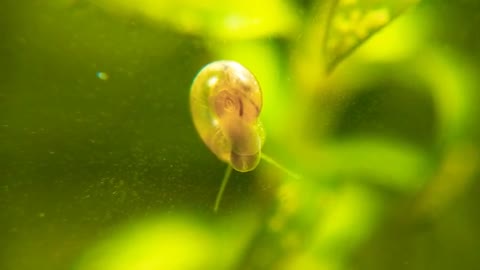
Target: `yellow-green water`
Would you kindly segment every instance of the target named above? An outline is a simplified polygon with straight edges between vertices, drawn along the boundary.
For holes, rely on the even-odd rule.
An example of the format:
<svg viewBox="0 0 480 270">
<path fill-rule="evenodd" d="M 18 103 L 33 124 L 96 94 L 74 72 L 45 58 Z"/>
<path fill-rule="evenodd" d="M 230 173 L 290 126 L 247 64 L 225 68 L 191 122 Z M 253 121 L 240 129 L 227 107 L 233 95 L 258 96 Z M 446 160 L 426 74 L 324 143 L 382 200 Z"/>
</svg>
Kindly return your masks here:
<svg viewBox="0 0 480 270">
<path fill-rule="evenodd" d="M 7 0 L 0 3 L 0 270 L 47 269 L 108 270 L 141 269 L 475 269 L 480 248 L 479 182 L 480 136 L 478 123 L 480 43 L 476 28 L 480 21 L 478 1 L 402 0 L 235 1 L 231 0 L 177 1 L 76 0 L 20 1 Z M 189 105 L 189 88 L 199 69 L 209 63 L 221 59 L 234 60 L 249 68 L 256 77 L 263 91 L 263 107 L 260 117 L 267 136 L 262 151 L 285 169 L 264 161 L 251 173 L 232 172 L 217 213 L 212 210 L 227 165 L 216 158 L 203 143 L 193 125 Z"/>
</svg>

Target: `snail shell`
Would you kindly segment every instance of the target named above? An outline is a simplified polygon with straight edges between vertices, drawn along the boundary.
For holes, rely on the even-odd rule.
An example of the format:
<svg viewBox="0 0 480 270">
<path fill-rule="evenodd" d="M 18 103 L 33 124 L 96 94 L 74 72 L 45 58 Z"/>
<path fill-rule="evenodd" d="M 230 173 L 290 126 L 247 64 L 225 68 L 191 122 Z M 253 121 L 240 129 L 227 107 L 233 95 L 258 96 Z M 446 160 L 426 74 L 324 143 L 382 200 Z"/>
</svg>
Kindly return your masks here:
<svg viewBox="0 0 480 270">
<path fill-rule="evenodd" d="M 224 60 L 210 63 L 203 68 L 195 78 L 191 87 L 190 102 L 191 111 L 194 124 L 202 140 L 219 159 L 230 164 L 236 170 L 242 172 L 250 171 L 256 168 L 261 158 L 261 150 L 264 140 L 264 131 L 258 118 L 262 108 L 262 93 L 259 85 L 253 74 L 237 62 Z"/>
</svg>

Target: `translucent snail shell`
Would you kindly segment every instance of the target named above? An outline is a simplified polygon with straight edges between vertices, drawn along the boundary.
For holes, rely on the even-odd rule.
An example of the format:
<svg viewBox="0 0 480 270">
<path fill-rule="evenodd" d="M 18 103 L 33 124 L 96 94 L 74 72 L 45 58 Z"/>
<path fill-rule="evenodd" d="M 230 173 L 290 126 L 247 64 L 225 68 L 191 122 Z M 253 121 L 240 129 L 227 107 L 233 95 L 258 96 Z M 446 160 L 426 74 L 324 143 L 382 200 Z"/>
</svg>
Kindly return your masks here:
<svg viewBox="0 0 480 270">
<path fill-rule="evenodd" d="M 195 78 L 191 87 L 190 100 L 191 111 L 194 124 L 202 140 L 219 159 L 230 164 L 236 170 L 242 172 L 250 171 L 256 168 L 261 158 L 261 150 L 264 140 L 264 131 L 258 118 L 262 108 L 262 93 L 259 85 L 253 74 L 237 62 L 224 60 L 210 63 L 201 69 Z"/>
</svg>

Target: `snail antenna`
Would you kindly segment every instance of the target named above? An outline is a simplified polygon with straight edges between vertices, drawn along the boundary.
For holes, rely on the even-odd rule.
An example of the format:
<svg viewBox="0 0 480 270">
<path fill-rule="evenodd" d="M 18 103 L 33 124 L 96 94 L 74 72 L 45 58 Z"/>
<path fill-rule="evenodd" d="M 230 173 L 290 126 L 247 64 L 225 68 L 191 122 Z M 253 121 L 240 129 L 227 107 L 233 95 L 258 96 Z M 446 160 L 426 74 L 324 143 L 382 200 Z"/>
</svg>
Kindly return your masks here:
<svg viewBox="0 0 480 270">
<path fill-rule="evenodd" d="M 217 213 L 221 199 L 222 199 L 224 191 L 230 177 L 232 169 L 232 167 L 229 163 L 229 165 L 227 165 L 227 170 L 226 168 L 225 174 L 222 181 L 220 188 L 217 194 L 214 207 L 214 212 Z"/>
<path fill-rule="evenodd" d="M 270 157 L 262 152 L 261 154 L 261 158 L 268 163 L 276 167 L 285 173 L 289 176 L 297 180 L 301 178 L 300 175 L 297 174 L 293 172 L 281 165 Z"/>
</svg>

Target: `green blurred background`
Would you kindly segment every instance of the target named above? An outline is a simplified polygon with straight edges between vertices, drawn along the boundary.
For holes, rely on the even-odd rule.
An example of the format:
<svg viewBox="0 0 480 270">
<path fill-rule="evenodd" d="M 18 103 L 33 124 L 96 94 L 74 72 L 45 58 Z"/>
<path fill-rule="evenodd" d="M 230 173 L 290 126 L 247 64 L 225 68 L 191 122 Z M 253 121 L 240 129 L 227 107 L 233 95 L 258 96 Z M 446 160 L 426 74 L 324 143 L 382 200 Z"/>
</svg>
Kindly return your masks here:
<svg viewBox="0 0 480 270">
<path fill-rule="evenodd" d="M 478 269 L 478 253 L 480 249 L 479 116 L 478 72 L 480 64 L 480 2 L 473 0 L 442 1 L 438 0 L 310 0 L 223 1 L 85 0 L 21 1 L 5 0 L 0 2 L 0 269 L 76 269 L 81 270 L 168 269 Z M 256 75 L 265 95 L 261 118 L 267 134 L 263 152 L 302 177 L 295 179 L 264 161 L 251 173 L 233 173 L 217 215 L 211 210 L 226 166 L 207 150 L 193 127 L 188 102 L 190 83 L 203 65 L 222 58 L 240 62 Z"/>
</svg>

